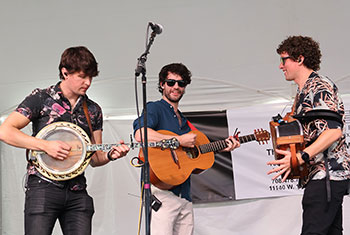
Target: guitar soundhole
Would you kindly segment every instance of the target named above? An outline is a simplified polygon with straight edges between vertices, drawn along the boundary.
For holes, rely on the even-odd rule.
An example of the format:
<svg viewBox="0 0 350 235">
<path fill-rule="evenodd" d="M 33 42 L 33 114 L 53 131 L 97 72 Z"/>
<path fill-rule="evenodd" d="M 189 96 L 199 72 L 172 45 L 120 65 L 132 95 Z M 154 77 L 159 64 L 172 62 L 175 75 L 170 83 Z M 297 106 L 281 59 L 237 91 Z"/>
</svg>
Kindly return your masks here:
<svg viewBox="0 0 350 235">
<path fill-rule="evenodd" d="M 190 159 L 194 159 L 198 157 L 199 153 L 199 151 L 197 147 L 196 146 L 193 148 L 187 147 L 183 147 L 183 149 L 186 153 L 187 155 Z"/>
</svg>

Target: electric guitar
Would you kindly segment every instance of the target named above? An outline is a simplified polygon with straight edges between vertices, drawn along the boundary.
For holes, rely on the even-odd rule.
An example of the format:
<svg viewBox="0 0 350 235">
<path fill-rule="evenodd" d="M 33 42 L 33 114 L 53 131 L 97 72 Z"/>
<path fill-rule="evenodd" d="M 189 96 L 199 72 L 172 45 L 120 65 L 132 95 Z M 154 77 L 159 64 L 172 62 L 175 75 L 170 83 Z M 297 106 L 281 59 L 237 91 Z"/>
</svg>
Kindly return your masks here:
<svg viewBox="0 0 350 235">
<path fill-rule="evenodd" d="M 161 189 L 169 189 L 184 182 L 192 173 L 198 173 L 209 168 L 211 168 L 215 160 L 213 152 L 222 150 L 227 147 L 225 140 L 221 140 L 212 142 L 209 141 L 205 134 L 197 130 L 194 130 L 188 133 L 193 133 L 197 135 L 195 145 L 193 148 L 180 146 L 175 149 L 170 149 L 152 148 L 148 149 L 148 159 L 150 167 L 150 182 L 157 187 Z M 253 134 L 237 137 L 240 144 L 256 140 L 260 144 L 266 142 L 270 139 L 270 135 L 268 131 L 260 129 L 262 130 L 255 130 Z M 174 133 L 166 130 L 160 130 L 156 132 L 167 135 L 176 136 L 178 135 Z M 139 157 L 144 162 L 144 157 L 141 149 Z"/>
</svg>

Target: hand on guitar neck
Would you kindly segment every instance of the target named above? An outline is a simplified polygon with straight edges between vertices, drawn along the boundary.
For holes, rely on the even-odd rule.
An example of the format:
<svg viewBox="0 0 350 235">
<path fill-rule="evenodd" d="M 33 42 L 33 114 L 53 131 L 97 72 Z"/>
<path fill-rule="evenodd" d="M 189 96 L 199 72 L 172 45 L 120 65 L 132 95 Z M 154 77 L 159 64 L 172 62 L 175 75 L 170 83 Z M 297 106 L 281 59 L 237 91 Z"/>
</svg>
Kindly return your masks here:
<svg viewBox="0 0 350 235">
<path fill-rule="evenodd" d="M 235 149 L 240 147 L 240 143 L 238 139 L 234 136 L 229 136 L 226 140 L 225 138 L 225 142 L 227 146 L 227 147 L 219 151 L 222 152 L 226 152 L 233 151 Z"/>
</svg>

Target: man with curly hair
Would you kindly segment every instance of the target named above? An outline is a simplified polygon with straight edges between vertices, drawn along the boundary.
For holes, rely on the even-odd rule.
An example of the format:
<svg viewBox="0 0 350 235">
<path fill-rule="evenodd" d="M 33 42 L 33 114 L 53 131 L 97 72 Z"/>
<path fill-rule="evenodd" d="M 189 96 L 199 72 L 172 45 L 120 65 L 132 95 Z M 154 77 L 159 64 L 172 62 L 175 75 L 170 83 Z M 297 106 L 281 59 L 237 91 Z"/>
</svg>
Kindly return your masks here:
<svg viewBox="0 0 350 235">
<path fill-rule="evenodd" d="M 173 63 L 164 66 L 159 73 L 158 89 L 162 96 L 161 100 L 147 103 L 147 124 L 148 140 L 153 141 L 158 141 L 175 137 L 183 147 L 194 147 L 196 140 L 196 134 L 190 132 L 191 130 L 190 124 L 179 109 L 179 103 L 185 92 L 186 86 L 191 83 L 191 73 L 183 63 Z M 193 211 L 190 188 L 190 177 L 185 182 L 168 190 L 161 190 L 152 184 L 152 194 L 161 201 L 162 204 L 158 211 L 152 211 L 151 224 L 151 235 L 189 235 L 193 234 L 194 223 L 193 220 Z M 142 116 L 134 121 L 135 139 L 140 142 L 144 127 Z M 222 151 L 230 151 L 240 146 L 239 142 L 231 136 L 226 139 L 227 147 Z M 177 134 L 173 136 L 161 134 L 157 130 L 167 130 Z"/>
<path fill-rule="evenodd" d="M 300 183 L 305 189 L 302 201 L 303 215 L 302 235 L 338 235 L 342 234 L 342 209 L 343 197 L 347 194 L 349 182 L 350 174 L 349 168 L 350 164 L 350 157 L 346 150 L 345 137 L 343 133 L 344 119 L 344 105 L 339 95 L 337 86 L 328 78 L 315 72 L 320 69 L 321 55 L 319 44 L 310 37 L 302 36 L 290 36 L 281 43 L 277 49 L 277 52 L 280 56 L 281 61 L 279 67 L 282 70 L 287 81 L 294 81 L 298 86 L 297 93 L 294 104 L 294 115 L 302 115 L 311 110 L 330 110 L 342 118 L 338 120 L 325 116 L 318 116 L 314 119 L 302 124 L 306 148 L 296 154 L 299 164 L 306 163 L 308 170 L 308 174 L 305 178 L 300 179 Z M 291 151 L 275 149 L 277 153 L 284 156 L 282 159 L 268 162 L 269 165 L 279 165 L 267 173 L 276 173 L 273 179 L 282 176 L 284 182 L 291 171 Z"/>
</svg>

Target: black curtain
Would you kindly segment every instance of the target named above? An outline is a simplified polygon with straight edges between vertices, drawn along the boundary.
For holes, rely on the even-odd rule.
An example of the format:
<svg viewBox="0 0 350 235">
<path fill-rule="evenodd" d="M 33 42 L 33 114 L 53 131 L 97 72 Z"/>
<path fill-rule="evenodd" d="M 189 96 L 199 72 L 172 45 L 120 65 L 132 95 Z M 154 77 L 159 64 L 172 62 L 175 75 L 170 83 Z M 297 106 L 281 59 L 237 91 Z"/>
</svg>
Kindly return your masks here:
<svg viewBox="0 0 350 235">
<path fill-rule="evenodd" d="M 215 202 L 233 200 L 235 197 L 231 153 L 227 152 L 223 152 L 219 153 L 215 153 L 215 163 L 211 168 L 197 175 L 192 173 L 191 180 L 191 187 L 193 203 L 198 203 Z M 197 129 L 205 134 L 211 142 L 224 139 L 229 137 L 227 120 L 226 115 L 226 111 L 208 111 L 204 112 L 187 112 L 183 113 L 188 119 Z"/>
</svg>

